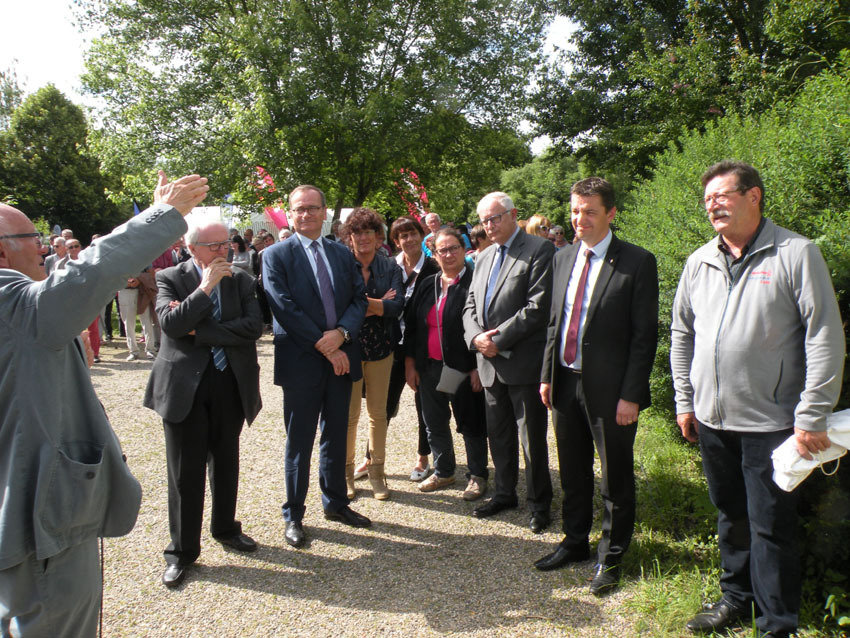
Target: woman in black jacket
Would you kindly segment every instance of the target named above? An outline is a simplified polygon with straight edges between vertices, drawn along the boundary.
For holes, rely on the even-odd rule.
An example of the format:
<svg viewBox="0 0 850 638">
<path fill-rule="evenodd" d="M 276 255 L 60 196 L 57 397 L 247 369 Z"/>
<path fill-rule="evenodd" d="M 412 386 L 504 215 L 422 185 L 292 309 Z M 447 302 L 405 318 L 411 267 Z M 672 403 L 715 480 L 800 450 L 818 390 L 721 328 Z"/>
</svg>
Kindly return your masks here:
<svg viewBox="0 0 850 638">
<path fill-rule="evenodd" d="M 384 469 L 388 420 L 386 411 L 388 387 L 393 360 L 393 350 L 398 334 L 398 320 L 404 305 L 401 270 L 394 261 L 376 253 L 384 238 L 383 220 L 374 210 L 367 208 L 355 208 L 344 225 L 343 236 L 348 238 L 355 258 L 360 266 L 365 285 L 368 304 L 366 315 L 358 336 L 364 378 L 353 383 L 349 412 L 346 467 L 346 482 L 349 499 L 356 495 L 354 480 L 354 464 L 357 428 L 361 410 L 362 392 L 364 383 L 367 409 L 369 417 L 369 447 L 371 459 L 367 470 L 375 499 L 384 500 L 390 497 Z"/>
<path fill-rule="evenodd" d="M 462 314 L 472 276 L 472 270 L 466 266 L 460 233 L 453 228 L 442 228 L 435 235 L 435 256 L 443 272 L 426 278 L 415 295 L 405 315 L 406 331 L 405 337 L 406 373 L 408 385 L 420 393 L 424 421 L 434 459 L 435 473 L 420 484 L 420 491 L 429 492 L 449 486 L 455 482 L 456 461 L 449 422 L 452 412 L 465 444 L 468 469 L 468 483 L 463 495 L 465 500 L 475 500 L 483 496 L 487 488 L 487 445 L 483 394 L 474 355 L 468 348 L 463 337 Z M 442 377 L 446 377 L 445 366 L 452 369 L 455 376 L 465 375 L 454 393 L 438 389 Z"/>
</svg>

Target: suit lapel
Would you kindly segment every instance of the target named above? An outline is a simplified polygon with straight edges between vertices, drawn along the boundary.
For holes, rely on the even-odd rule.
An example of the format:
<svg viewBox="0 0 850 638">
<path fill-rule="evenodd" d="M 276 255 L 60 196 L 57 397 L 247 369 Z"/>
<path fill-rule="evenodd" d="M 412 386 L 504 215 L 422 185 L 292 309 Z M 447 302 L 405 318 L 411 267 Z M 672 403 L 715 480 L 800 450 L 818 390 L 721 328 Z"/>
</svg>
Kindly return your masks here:
<svg viewBox="0 0 850 638">
<path fill-rule="evenodd" d="M 485 316 L 484 318 L 486 293 L 491 269 L 498 254 L 498 246 L 493 244 L 485 250 L 485 257 L 480 265 L 483 275 L 481 280 L 483 284 L 481 294 L 476 297 L 477 306 L 476 311 L 482 326 L 485 324 Z"/>
<path fill-rule="evenodd" d="M 183 294 L 183 300 L 199 287 L 201 279 L 197 272 L 194 261 L 195 260 L 191 259 L 184 262 L 179 266 L 181 273 L 181 280 L 184 287 Z"/>
<path fill-rule="evenodd" d="M 608 284 L 614 272 L 619 251 L 619 242 L 616 237 L 612 237 L 612 240 L 605 257 L 602 263 L 598 277 L 594 287 L 585 321 L 585 326 L 590 323 Z"/>
<path fill-rule="evenodd" d="M 504 261 L 500 269 L 491 298 L 491 305 L 498 294 L 502 286 L 506 280 L 510 271 L 516 263 L 518 255 L 522 252 L 525 241 L 525 233 L 521 230 L 514 239 L 506 253 Z"/>
<path fill-rule="evenodd" d="M 553 282 L 553 302 L 558 303 L 557 316 L 558 322 L 556 325 L 559 327 L 562 323 L 567 291 L 572 272 L 575 266 L 580 244 L 574 244 L 569 247 L 561 250 L 569 251 L 566 258 L 559 261 L 558 270 L 554 273 Z"/>
<path fill-rule="evenodd" d="M 308 257 L 306 253 L 306 249 L 297 238 L 293 247 L 293 251 L 295 255 L 296 264 L 296 272 L 292 274 L 296 277 L 303 276 L 308 280 L 317 298 L 321 302 L 321 293 L 315 276 Z"/>
</svg>

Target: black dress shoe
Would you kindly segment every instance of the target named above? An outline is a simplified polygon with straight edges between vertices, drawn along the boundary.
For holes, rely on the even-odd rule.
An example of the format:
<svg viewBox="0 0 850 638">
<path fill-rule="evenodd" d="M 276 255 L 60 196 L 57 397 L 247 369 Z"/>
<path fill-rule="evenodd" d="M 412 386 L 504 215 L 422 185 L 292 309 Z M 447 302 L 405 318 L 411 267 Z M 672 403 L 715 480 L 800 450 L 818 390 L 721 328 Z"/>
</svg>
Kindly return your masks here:
<svg viewBox="0 0 850 638">
<path fill-rule="evenodd" d="M 480 518 L 486 518 L 497 514 L 506 509 L 512 509 L 517 507 L 517 502 L 512 502 L 498 501 L 491 498 L 481 505 L 475 508 L 472 513 L 473 517 Z"/>
<path fill-rule="evenodd" d="M 286 524 L 285 535 L 285 539 L 288 544 L 293 547 L 298 548 L 304 545 L 306 538 L 301 521 L 287 521 Z"/>
<path fill-rule="evenodd" d="M 178 564 L 168 564 L 162 576 L 162 583 L 169 588 L 176 588 L 183 582 L 185 575 L 185 567 Z"/>
<path fill-rule="evenodd" d="M 607 565 L 597 564 L 594 573 L 590 586 L 591 593 L 595 596 L 602 596 L 613 591 L 619 587 L 620 575 L 620 565 Z"/>
<path fill-rule="evenodd" d="M 349 506 L 345 506 L 338 511 L 325 511 L 325 518 L 328 520 L 337 521 L 356 528 L 365 528 L 371 526 L 371 520 L 364 516 L 354 512 Z"/>
<path fill-rule="evenodd" d="M 734 605 L 723 599 L 719 600 L 721 601 L 704 606 L 702 610 L 686 623 L 686 628 L 693 633 L 711 633 L 725 628 L 736 623 L 745 618 L 750 616 L 750 611 L 745 607 L 739 607 Z"/>
<path fill-rule="evenodd" d="M 551 523 L 551 517 L 548 512 L 533 512 L 530 518 L 529 527 L 532 532 L 536 534 L 542 533 Z"/>
<path fill-rule="evenodd" d="M 241 533 L 231 537 L 217 540 L 224 546 L 242 552 L 252 552 L 257 550 L 257 544 L 253 539 Z"/>
<path fill-rule="evenodd" d="M 570 563 L 585 561 L 589 559 L 589 549 L 587 546 L 579 548 L 565 548 L 559 545 L 555 551 L 534 562 L 534 567 L 541 571 L 550 571 L 564 566 Z"/>
</svg>

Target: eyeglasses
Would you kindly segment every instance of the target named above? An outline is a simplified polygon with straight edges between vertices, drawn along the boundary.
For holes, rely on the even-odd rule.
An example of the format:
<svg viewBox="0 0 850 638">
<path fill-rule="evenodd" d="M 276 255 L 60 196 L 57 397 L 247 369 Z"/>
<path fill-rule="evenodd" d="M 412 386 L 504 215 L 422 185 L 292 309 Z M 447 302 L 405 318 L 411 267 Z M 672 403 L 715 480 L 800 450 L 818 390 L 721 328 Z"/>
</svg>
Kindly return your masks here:
<svg viewBox="0 0 850 638">
<path fill-rule="evenodd" d="M 69 244 L 66 246 L 69 250 L 72 249 L 76 249 L 81 248 L 81 244 Z"/>
<path fill-rule="evenodd" d="M 42 233 L 36 232 L 32 233 L 10 234 L 0 236 L 0 240 L 5 239 L 10 239 L 29 238 L 34 239 L 36 243 L 41 244 L 43 236 Z"/>
<path fill-rule="evenodd" d="M 195 242 L 194 246 L 203 246 L 208 248 L 213 251 L 217 251 L 227 247 L 231 244 L 230 240 L 219 242 Z"/>
<path fill-rule="evenodd" d="M 549 227 L 544 225 L 542 225 L 538 228 L 541 230 L 545 232 L 547 232 L 549 231 Z"/>
<path fill-rule="evenodd" d="M 563 236 L 564 235 L 564 231 L 553 231 L 555 235 Z"/>
<path fill-rule="evenodd" d="M 447 257 L 456 253 L 462 249 L 460 243 L 455 245 L 435 250 L 441 257 Z"/>
<path fill-rule="evenodd" d="M 506 210 L 501 213 L 491 216 L 485 219 L 480 220 L 483 227 L 489 224 L 499 224 L 503 216 L 510 213 L 512 211 Z"/>
<path fill-rule="evenodd" d="M 741 192 L 746 192 L 750 188 L 742 188 L 740 187 L 735 189 L 705 196 L 703 202 L 706 208 L 714 202 L 721 204 L 725 204 L 729 200 L 732 193 Z"/>
<path fill-rule="evenodd" d="M 321 210 L 321 206 L 305 206 L 303 207 L 295 208 L 291 209 L 291 212 L 297 215 L 312 215 L 316 214 Z"/>
</svg>

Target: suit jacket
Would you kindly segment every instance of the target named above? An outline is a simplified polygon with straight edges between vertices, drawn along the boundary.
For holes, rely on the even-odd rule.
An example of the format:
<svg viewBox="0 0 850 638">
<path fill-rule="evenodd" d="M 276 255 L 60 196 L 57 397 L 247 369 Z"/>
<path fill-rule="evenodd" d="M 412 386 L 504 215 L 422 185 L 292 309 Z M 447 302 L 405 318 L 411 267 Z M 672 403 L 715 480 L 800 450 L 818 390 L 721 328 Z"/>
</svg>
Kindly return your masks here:
<svg viewBox="0 0 850 638">
<path fill-rule="evenodd" d="M 165 421 L 182 422 L 188 415 L 203 374 L 209 364 L 211 346 L 222 346 L 236 379 L 245 418 L 250 425 L 262 406 L 259 390 L 259 367 L 257 362 L 256 341 L 262 334 L 262 314 L 256 298 L 253 277 L 238 268 L 231 277 L 224 277 L 219 284 L 221 309 L 221 320 L 216 320 L 213 314 L 213 301 L 199 288 L 200 280 L 194 261 L 190 260 L 156 273 L 158 291 L 156 307 L 162 330 L 161 349 L 153 365 L 143 404 L 155 410 Z M 181 302 L 175 309 L 170 307 L 170 301 Z"/>
<path fill-rule="evenodd" d="M 494 288 L 489 309 L 487 329 L 499 329 L 493 340 L 501 352 L 491 359 L 477 354 L 478 368 L 482 384 L 486 387 L 492 386 L 496 378 L 508 385 L 534 384 L 539 382 L 539 372 L 546 340 L 546 327 L 550 308 L 551 264 L 555 249 L 550 241 L 519 231 L 506 255 Z M 463 316 L 465 338 L 469 348 L 474 351 L 473 339 L 484 330 L 484 304 L 488 281 L 493 263 L 498 255 L 498 245 L 494 244 L 485 249 L 478 257 Z"/>
<path fill-rule="evenodd" d="M 582 384 L 591 418 L 615 419 L 617 402 L 621 399 L 637 403 L 642 410 L 650 405 L 649 378 L 656 352 L 658 327 L 658 282 L 655 256 L 644 249 L 622 241 L 614 235 L 605 257 L 589 303 L 581 345 L 582 365 Z M 577 243 L 565 247 L 556 254 L 553 264 L 553 290 L 545 353 L 541 376 L 543 382 L 552 383 L 551 402 L 556 402 L 556 375 L 563 373 L 558 353 L 566 290 L 581 244 Z"/>
<path fill-rule="evenodd" d="M 38 282 L 17 271 L 0 268 L 0 371 L 0 433 L 0 571 L 20 563 L 33 551 L 40 561 L 98 536 L 123 536 L 133 528 L 141 501 L 141 487 L 129 471 L 117 437 L 94 390 L 78 336 L 126 281 L 186 230 L 186 223 L 177 210 L 159 203 L 131 219 L 80 253 L 78 259 Z M 50 388 L 50 400 L 45 400 L 44 388 Z"/>
<path fill-rule="evenodd" d="M 275 367 L 274 383 L 281 386 L 305 386 L 310 388 L 324 372 L 324 366 L 330 365 L 326 358 L 314 347 L 325 331 L 326 319 L 318 285 L 306 253 L 296 235 L 263 250 L 263 283 L 274 319 Z M 331 267 L 333 279 L 337 325 L 345 328 L 350 334 L 350 342 L 342 345 L 341 349 L 349 357 L 351 381 L 359 380 L 362 376 L 358 337 L 367 307 L 364 282 L 358 265 L 348 248 L 339 243 L 320 239 Z"/>
</svg>

